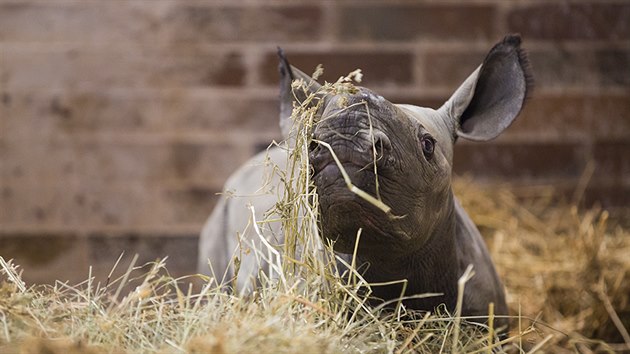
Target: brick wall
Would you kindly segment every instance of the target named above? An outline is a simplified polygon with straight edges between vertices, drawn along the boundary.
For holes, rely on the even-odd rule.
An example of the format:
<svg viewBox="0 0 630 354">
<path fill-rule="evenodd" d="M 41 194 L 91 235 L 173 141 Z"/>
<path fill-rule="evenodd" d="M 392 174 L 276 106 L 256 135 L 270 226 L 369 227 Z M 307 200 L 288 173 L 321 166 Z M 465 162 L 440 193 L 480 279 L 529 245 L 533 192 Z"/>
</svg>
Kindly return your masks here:
<svg viewBox="0 0 630 354">
<path fill-rule="evenodd" d="M 545 1 L 464 0 L 458 1 L 355 0 L 338 1 L 129 0 L 0 0 L 0 255 L 17 260 L 24 267 L 26 280 L 85 279 L 89 263 L 99 277 L 105 275 L 121 251 L 140 252 L 142 261 L 169 254 L 173 274 L 193 273 L 198 229 L 211 210 L 225 178 L 243 161 L 278 135 L 276 45 L 282 45 L 292 62 L 308 72 L 322 62 L 329 80 L 356 68 L 364 69 L 364 84 L 396 102 L 413 103 L 437 107 L 480 62 L 488 49 L 507 32 L 522 33 L 536 76 L 536 90 L 524 113 L 505 135 L 490 144 L 462 143 L 457 147 L 455 165 L 457 173 L 470 173 L 485 181 L 511 181 L 516 185 L 554 183 L 569 194 L 591 160 L 597 166 L 585 197 L 590 202 L 599 201 L 607 206 L 627 204 L 630 197 L 630 2 L 623 0 Z"/>
</svg>

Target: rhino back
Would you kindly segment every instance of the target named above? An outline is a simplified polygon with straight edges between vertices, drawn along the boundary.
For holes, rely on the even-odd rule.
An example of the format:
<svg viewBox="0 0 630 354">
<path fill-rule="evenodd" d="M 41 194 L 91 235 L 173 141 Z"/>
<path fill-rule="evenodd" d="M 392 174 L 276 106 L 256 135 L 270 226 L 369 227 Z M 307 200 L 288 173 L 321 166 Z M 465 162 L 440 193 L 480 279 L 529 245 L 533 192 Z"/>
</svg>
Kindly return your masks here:
<svg viewBox="0 0 630 354">
<path fill-rule="evenodd" d="M 273 147 L 256 155 L 230 176 L 222 190 L 226 195 L 222 196 L 203 227 L 199 242 L 198 273 L 214 276 L 220 284 L 235 277 L 235 272 L 233 261 L 234 256 L 239 257 L 240 263 L 236 285 L 237 291 L 247 291 L 251 289 L 259 269 L 267 267 L 256 258 L 253 252 L 241 252 L 252 246 L 260 249 L 261 243 L 251 224 L 251 212 L 248 205 L 253 206 L 258 221 L 263 220 L 266 212 L 275 206 L 278 199 L 275 189 L 282 184 L 279 177 L 273 173 L 273 163 L 281 170 L 286 168 L 287 155 L 286 150 L 280 147 Z M 281 235 L 279 230 L 273 230 L 275 235 Z M 271 225 L 272 228 L 278 228 L 278 225 Z M 266 161 L 272 162 L 266 165 Z"/>
</svg>

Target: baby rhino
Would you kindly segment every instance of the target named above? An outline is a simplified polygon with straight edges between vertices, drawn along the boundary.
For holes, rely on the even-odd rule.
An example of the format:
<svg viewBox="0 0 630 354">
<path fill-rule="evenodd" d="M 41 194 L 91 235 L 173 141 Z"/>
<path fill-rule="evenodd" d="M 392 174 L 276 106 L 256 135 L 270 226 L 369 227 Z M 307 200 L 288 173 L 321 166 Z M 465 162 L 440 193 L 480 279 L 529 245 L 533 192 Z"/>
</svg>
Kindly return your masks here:
<svg viewBox="0 0 630 354">
<path fill-rule="evenodd" d="M 356 255 L 365 279 L 371 283 L 407 279 L 406 295 L 439 293 L 439 296 L 410 298 L 404 302 L 408 308 L 430 311 L 442 303 L 452 312 L 457 303 L 457 282 L 470 264 L 476 273 L 466 285 L 462 310 L 463 316 L 487 316 L 490 303 L 494 303 L 496 315 L 508 314 L 503 287 L 479 232 L 454 195 L 451 186 L 453 147 L 458 138 L 485 141 L 495 138 L 512 123 L 521 110 L 530 87 L 529 67 L 525 54 L 520 48 L 521 38 L 510 34 L 490 50 L 482 64 L 471 74 L 442 107 L 437 110 L 405 104 L 393 104 L 368 89 L 359 87 L 355 92 L 326 97 L 309 148 L 312 177 L 319 198 L 321 235 L 334 241 L 334 250 L 340 254 L 352 254 L 358 230 L 362 230 Z M 216 275 L 230 279 L 235 276 L 230 260 L 235 253 L 241 259 L 237 287 L 246 290 L 261 266 L 250 256 L 238 251 L 239 241 L 254 244 L 261 241 L 251 232 L 245 232 L 249 216 L 248 203 L 254 205 L 258 218 L 277 201 L 274 195 L 261 193 L 264 171 L 261 153 L 238 171 L 227 181 L 226 189 L 248 197 L 227 198 L 220 201 L 201 232 L 199 270 L 208 274 L 210 263 Z M 291 81 L 300 78 L 310 82 L 310 77 L 291 66 L 281 54 L 281 126 L 285 135 L 289 135 L 292 104 L 302 96 L 292 92 Z M 391 213 L 386 213 L 349 190 L 329 148 L 333 150 L 354 185 L 380 199 L 391 208 Z M 373 286 L 374 297 L 386 300 L 400 298 L 402 285 Z M 282 168 L 286 163 L 286 149 L 277 146 L 268 152 L 270 159 Z M 497 319 L 497 325 L 507 324 L 506 319 Z M 309 88 L 316 91 L 319 86 L 313 82 Z"/>
</svg>

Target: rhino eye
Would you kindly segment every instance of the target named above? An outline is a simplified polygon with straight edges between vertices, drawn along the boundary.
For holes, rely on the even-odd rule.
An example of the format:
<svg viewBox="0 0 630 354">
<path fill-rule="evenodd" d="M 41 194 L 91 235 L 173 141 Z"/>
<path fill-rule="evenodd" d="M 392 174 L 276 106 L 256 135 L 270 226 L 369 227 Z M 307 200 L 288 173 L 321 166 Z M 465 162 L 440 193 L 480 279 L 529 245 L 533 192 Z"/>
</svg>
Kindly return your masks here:
<svg viewBox="0 0 630 354">
<path fill-rule="evenodd" d="M 428 134 L 426 134 L 421 137 L 421 141 L 420 141 L 423 153 L 426 159 L 429 160 L 431 159 L 434 153 L 435 145 L 435 139 Z"/>
</svg>

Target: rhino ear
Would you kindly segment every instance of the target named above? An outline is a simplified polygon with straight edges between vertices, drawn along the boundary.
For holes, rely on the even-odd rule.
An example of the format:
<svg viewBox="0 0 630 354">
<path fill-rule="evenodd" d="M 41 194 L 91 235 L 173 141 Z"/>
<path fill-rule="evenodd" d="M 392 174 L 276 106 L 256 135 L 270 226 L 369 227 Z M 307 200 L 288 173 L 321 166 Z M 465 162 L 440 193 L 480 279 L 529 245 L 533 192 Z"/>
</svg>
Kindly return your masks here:
<svg viewBox="0 0 630 354">
<path fill-rule="evenodd" d="M 295 103 L 300 104 L 311 92 L 316 92 L 321 86 L 310 76 L 289 64 L 282 49 L 278 47 L 280 82 L 280 125 L 282 133 L 285 139 L 289 138 L 291 132 L 292 126 L 291 114 Z M 300 89 L 292 90 L 292 82 L 299 79 L 303 79 L 309 92 Z"/>
<path fill-rule="evenodd" d="M 530 66 L 525 52 L 520 48 L 521 40 L 520 35 L 508 35 L 491 49 L 483 63 L 456 91 L 443 107 L 447 110 L 447 115 L 455 124 L 455 134 L 464 138 L 477 141 L 487 141 L 495 138 L 512 123 L 523 107 L 526 98 L 533 88 L 533 82 Z"/>
</svg>

